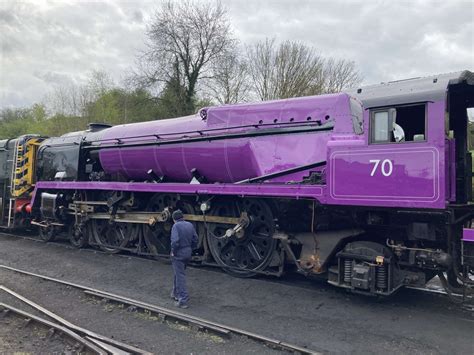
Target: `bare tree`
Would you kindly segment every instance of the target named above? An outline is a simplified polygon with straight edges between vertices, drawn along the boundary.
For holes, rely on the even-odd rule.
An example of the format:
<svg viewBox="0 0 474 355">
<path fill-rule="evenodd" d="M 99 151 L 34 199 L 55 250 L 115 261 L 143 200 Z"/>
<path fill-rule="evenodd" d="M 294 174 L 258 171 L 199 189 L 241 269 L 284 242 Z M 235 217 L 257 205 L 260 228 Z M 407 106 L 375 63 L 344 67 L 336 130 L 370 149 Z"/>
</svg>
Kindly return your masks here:
<svg viewBox="0 0 474 355">
<path fill-rule="evenodd" d="M 263 100 L 309 95 L 315 93 L 322 85 L 320 81 L 322 77 L 323 66 L 323 62 L 319 55 L 317 55 L 313 49 L 298 42 L 286 41 L 276 47 L 274 38 L 265 40 L 248 47 L 247 53 L 250 71 L 256 93 L 259 98 Z"/>
<path fill-rule="evenodd" d="M 87 88 L 90 93 L 96 97 L 101 95 L 115 86 L 115 84 L 109 73 L 103 70 L 93 70 L 90 75 L 87 84 Z"/>
<path fill-rule="evenodd" d="M 333 58 L 330 58 L 325 61 L 324 70 L 324 92 L 327 93 L 341 92 L 344 89 L 356 86 L 362 81 L 361 75 L 356 68 L 355 62 L 342 59 L 337 60 Z"/>
<path fill-rule="evenodd" d="M 227 51 L 234 44 L 226 11 L 220 3 L 204 3 L 187 0 L 178 2 L 168 1 L 156 12 L 147 32 L 148 41 L 146 50 L 139 58 L 139 65 L 138 72 L 136 77 L 141 84 L 147 87 L 158 86 L 161 91 L 170 81 L 177 81 L 185 90 L 185 104 L 191 112 L 194 108 L 194 100 L 199 80 L 210 75 L 211 65 Z"/>
<path fill-rule="evenodd" d="M 340 91 L 344 88 L 357 84 L 361 79 L 354 62 L 344 60 L 326 59 L 317 54 L 313 48 L 297 42 L 287 41 L 282 43 L 277 46 L 274 39 L 266 39 L 247 48 L 247 53 L 250 76 L 253 82 L 253 88 L 259 100 L 266 100 L 311 95 Z"/>
<path fill-rule="evenodd" d="M 248 74 L 248 68 L 244 58 L 240 58 L 236 52 L 230 52 L 218 59 L 213 66 L 212 75 L 211 80 L 208 80 L 208 87 L 211 96 L 221 104 L 230 104 L 247 101 L 250 88 L 250 84 Z"/>
<path fill-rule="evenodd" d="M 297 96 L 311 95 L 317 92 L 321 86 L 321 75 L 323 68 L 323 61 L 320 56 L 315 53 L 314 49 L 303 44 L 295 42 L 287 41 L 280 45 L 276 51 L 275 60 L 275 73 L 276 75 L 275 96 L 281 98 L 285 98 Z"/>
<path fill-rule="evenodd" d="M 70 83 L 56 86 L 50 93 L 46 94 L 43 100 L 49 114 L 52 115 L 58 114 L 63 115 L 79 116 L 81 114 L 84 107 L 83 103 L 85 100 L 86 91 L 84 86 L 72 82 Z"/>
<path fill-rule="evenodd" d="M 95 70 L 90 73 L 88 80 L 85 84 L 77 84 L 72 82 L 66 85 L 56 86 L 52 93 L 46 95 L 43 100 L 50 115 L 57 114 L 76 116 L 84 115 L 86 109 L 89 104 L 95 101 L 98 97 L 114 87 L 115 85 L 112 79 L 108 73 L 102 70 Z"/>
<path fill-rule="evenodd" d="M 266 40 L 247 47 L 247 55 L 249 66 L 249 72 L 251 76 L 255 92 L 260 100 L 266 100 L 274 98 L 275 90 L 274 88 L 275 84 L 275 77 L 274 54 L 275 50 L 274 48 L 275 40 L 266 38 Z"/>
</svg>

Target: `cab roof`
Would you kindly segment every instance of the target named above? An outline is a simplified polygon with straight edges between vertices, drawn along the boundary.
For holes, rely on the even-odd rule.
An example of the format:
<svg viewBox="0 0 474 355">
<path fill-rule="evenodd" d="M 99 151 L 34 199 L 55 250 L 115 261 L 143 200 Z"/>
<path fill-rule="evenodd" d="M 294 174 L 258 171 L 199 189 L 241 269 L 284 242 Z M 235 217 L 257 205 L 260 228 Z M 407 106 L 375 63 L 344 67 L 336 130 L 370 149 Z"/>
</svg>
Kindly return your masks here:
<svg viewBox="0 0 474 355">
<path fill-rule="evenodd" d="M 423 77 L 419 77 L 387 82 L 383 82 L 379 84 L 350 89 L 346 90 L 347 93 L 361 101 L 366 108 L 385 106 L 407 103 L 411 103 L 444 100 L 449 86 L 464 83 L 470 85 L 474 85 L 474 73 L 470 71 L 467 70 L 463 71 Z"/>
</svg>

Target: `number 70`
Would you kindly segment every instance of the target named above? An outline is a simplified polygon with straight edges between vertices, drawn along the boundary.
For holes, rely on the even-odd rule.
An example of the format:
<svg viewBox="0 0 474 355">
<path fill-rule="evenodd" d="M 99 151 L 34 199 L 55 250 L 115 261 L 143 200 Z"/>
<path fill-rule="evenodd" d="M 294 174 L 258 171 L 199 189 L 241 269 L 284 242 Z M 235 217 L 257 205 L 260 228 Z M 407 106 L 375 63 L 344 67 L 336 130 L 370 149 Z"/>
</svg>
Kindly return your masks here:
<svg viewBox="0 0 474 355">
<path fill-rule="evenodd" d="M 387 159 L 382 160 L 378 159 L 372 159 L 374 160 L 369 160 L 370 163 L 374 165 L 372 170 L 370 176 L 374 176 L 376 172 L 380 165 L 380 170 L 382 174 L 382 175 L 387 177 L 391 175 L 393 171 L 393 164 L 391 160 Z"/>
</svg>

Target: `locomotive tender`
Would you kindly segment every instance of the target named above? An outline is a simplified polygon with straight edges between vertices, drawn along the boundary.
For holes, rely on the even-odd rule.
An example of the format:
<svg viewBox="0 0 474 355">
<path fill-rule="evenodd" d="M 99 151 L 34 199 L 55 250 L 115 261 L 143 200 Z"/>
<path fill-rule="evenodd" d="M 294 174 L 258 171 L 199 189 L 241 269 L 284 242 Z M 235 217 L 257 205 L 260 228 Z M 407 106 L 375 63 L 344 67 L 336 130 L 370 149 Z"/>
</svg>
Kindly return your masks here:
<svg viewBox="0 0 474 355">
<path fill-rule="evenodd" d="M 207 108 L 192 116 L 117 126 L 91 125 L 89 130 L 45 140 L 38 149 L 36 163 L 36 183 L 31 201 L 33 224 L 40 225 L 44 239 L 52 239 L 59 229 L 67 229 L 72 244 L 79 248 L 90 244 L 112 253 L 124 250 L 157 257 L 168 257 L 172 210 L 181 209 L 198 230 L 200 244 L 193 257 L 196 263 L 218 265 L 233 275 L 245 277 L 261 274 L 281 275 L 289 266 L 306 275 L 324 275 L 331 284 L 365 294 L 389 295 L 404 285 L 422 286 L 437 274 L 452 291 L 472 284 L 468 276 L 474 269 L 474 231 L 466 227 L 473 217 L 471 157 L 468 147 L 468 109 L 474 107 L 474 73 L 464 72 L 381 84 L 345 93 Z"/>
</svg>

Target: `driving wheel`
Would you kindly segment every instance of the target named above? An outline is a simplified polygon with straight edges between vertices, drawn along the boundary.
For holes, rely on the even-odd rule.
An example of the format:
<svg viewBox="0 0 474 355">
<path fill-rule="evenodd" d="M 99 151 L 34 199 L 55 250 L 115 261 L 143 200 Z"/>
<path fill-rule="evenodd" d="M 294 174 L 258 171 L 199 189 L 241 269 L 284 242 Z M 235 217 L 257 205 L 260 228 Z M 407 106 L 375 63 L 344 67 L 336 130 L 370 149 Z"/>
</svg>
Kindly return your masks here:
<svg viewBox="0 0 474 355">
<path fill-rule="evenodd" d="M 275 225 L 272 212 L 270 208 L 265 202 L 254 199 L 247 199 L 237 202 L 230 200 L 223 200 L 214 202 L 209 214 L 222 217 L 240 217 L 242 212 L 246 212 L 250 220 L 250 225 L 245 228 L 242 232 L 229 236 L 225 232 L 232 229 L 236 226 L 231 224 L 211 223 L 206 224 L 207 230 L 207 239 L 211 253 L 217 263 L 224 267 L 225 271 L 235 276 L 242 277 L 250 277 L 255 275 L 257 271 L 263 271 L 269 264 L 276 247 L 276 240 L 272 238 L 275 229 Z"/>
</svg>

